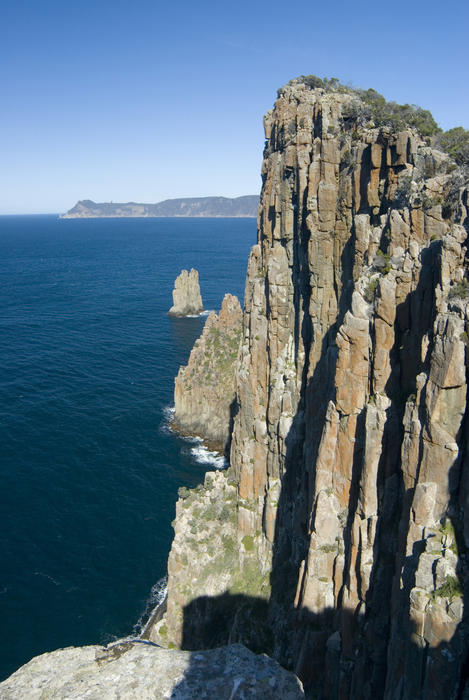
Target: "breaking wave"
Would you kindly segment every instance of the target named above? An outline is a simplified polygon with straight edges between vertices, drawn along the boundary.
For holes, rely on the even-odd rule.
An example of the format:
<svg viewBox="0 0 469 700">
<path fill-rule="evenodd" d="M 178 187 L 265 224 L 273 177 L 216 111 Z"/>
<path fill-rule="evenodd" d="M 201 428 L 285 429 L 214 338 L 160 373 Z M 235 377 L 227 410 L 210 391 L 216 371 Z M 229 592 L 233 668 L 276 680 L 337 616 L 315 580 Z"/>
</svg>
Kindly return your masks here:
<svg viewBox="0 0 469 700">
<path fill-rule="evenodd" d="M 157 581 L 152 587 L 144 611 L 133 628 L 131 636 L 139 636 L 143 631 L 148 621 L 155 609 L 165 601 L 168 589 L 168 577 L 166 576 Z"/>
<path fill-rule="evenodd" d="M 225 457 L 216 451 L 212 451 L 202 444 L 200 444 L 190 449 L 192 457 L 200 464 L 209 465 L 218 469 L 224 469 L 228 467 L 228 463 Z"/>
<path fill-rule="evenodd" d="M 189 314 L 183 317 L 186 318 L 195 318 L 204 317 L 208 316 L 211 312 L 211 310 L 206 310 L 198 314 Z"/>
<path fill-rule="evenodd" d="M 224 469 L 228 467 L 228 460 L 219 452 L 214 450 L 210 450 L 204 443 L 202 438 L 198 436 L 190 436 L 182 435 L 172 428 L 171 425 L 174 415 L 175 410 L 174 406 L 168 406 L 163 409 L 164 421 L 160 429 L 164 432 L 176 434 L 182 442 L 193 446 L 188 449 L 191 458 L 199 464 L 218 469 Z"/>
</svg>

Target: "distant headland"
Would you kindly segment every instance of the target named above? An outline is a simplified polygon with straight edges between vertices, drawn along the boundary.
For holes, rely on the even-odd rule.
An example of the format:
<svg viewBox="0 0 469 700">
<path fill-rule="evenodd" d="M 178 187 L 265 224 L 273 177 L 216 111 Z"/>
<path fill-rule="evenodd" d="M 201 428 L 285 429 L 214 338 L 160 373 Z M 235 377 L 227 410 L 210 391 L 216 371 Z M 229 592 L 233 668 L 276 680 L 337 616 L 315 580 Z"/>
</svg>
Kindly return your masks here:
<svg viewBox="0 0 469 700">
<path fill-rule="evenodd" d="M 96 203 L 91 200 L 81 200 L 71 209 L 59 217 L 67 219 L 76 218 L 129 217 L 256 217 L 259 200 L 258 195 L 248 195 L 235 198 L 219 197 L 215 196 L 209 197 L 187 198 L 168 199 L 154 204 L 129 202 L 125 203 Z"/>
</svg>

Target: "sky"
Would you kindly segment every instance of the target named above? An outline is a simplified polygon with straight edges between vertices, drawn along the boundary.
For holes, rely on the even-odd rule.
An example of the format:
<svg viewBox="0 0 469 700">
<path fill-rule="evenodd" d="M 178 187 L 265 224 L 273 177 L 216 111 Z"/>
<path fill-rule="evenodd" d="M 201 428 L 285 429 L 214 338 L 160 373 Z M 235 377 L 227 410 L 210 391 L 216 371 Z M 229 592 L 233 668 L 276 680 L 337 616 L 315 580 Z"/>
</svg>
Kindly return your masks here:
<svg viewBox="0 0 469 700">
<path fill-rule="evenodd" d="M 86 0 L 0 0 L 0 214 L 65 212 L 79 200 L 156 202 L 167 198 L 214 195 L 231 197 L 259 193 L 263 143 L 262 116 L 272 107 L 278 88 L 301 73 L 337 78 L 356 87 L 374 87 L 388 99 L 429 108 L 443 129 L 459 125 L 469 128 L 469 108 L 467 32 L 469 21 L 469 3 L 459 1 L 411 0 L 382 3 L 360 0 L 341 2 L 239 0 L 234 3 L 206 1 Z"/>
</svg>

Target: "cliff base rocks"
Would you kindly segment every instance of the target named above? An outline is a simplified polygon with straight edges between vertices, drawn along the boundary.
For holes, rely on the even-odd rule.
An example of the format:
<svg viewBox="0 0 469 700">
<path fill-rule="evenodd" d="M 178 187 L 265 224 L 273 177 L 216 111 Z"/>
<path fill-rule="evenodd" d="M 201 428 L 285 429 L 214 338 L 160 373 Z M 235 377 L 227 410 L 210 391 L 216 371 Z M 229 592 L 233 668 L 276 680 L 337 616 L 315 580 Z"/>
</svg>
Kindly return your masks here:
<svg viewBox="0 0 469 700">
<path fill-rule="evenodd" d="M 204 311 L 200 290 L 198 271 L 192 268 L 189 273 L 184 268 L 176 279 L 174 289 L 172 293 L 173 299 L 173 304 L 168 313 L 172 317 L 182 317 L 192 315 L 198 315 Z"/>
<path fill-rule="evenodd" d="M 5 700 L 81 700 L 85 697 L 89 700 L 186 700 L 192 698 L 199 700 L 237 700 L 282 698 L 282 700 L 299 700 L 304 697 L 300 681 L 265 655 L 257 656 L 241 645 L 232 645 L 205 652 L 188 652 L 164 649 L 148 644 L 122 640 L 106 648 L 95 646 L 62 649 L 36 657 L 0 685 L 0 697 Z"/>
</svg>

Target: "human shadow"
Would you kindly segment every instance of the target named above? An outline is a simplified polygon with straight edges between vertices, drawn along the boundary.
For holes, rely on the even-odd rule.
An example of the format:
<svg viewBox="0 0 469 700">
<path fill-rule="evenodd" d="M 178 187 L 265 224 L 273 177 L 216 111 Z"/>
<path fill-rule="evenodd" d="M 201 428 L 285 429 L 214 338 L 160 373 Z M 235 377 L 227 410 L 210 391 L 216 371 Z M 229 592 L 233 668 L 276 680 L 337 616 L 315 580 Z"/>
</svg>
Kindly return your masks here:
<svg viewBox="0 0 469 700">
<path fill-rule="evenodd" d="M 272 657 L 275 644 L 275 631 L 271 626 L 269 620 L 269 600 L 240 594 L 225 593 L 214 597 L 204 596 L 197 598 L 187 605 L 184 610 L 182 649 L 194 652 L 183 678 L 174 689 L 170 699 L 175 700 L 194 696 L 194 692 L 204 684 L 201 666 L 202 657 L 198 652 L 241 644 L 257 655 L 267 655 Z M 237 698 L 254 698 L 260 697 L 273 700 L 279 698 L 274 686 L 266 685 L 265 694 L 252 694 L 247 683 L 246 669 L 233 663 L 236 651 L 227 649 L 224 666 L 217 669 L 218 677 L 222 678 L 225 685 L 212 700 L 233 700 Z M 317 615 L 303 610 L 301 623 L 309 633 L 322 638 L 325 622 L 334 615 L 334 610 L 327 609 Z M 240 684 L 233 689 L 233 682 L 237 678 Z M 259 660 L 259 675 L 263 671 Z M 318 657 L 317 662 L 319 667 L 322 660 Z M 270 678 L 272 684 L 272 670 Z M 212 699 L 209 695 L 203 696 Z"/>
<path fill-rule="evenodd" d="M 215 648 L 226 644 L 243 643 L 255 653 L 272 653 L 273 647 L 273 635 L 267 620 L 268 606 L 268 600 L 242 594 L 231 594 L 227 592 L 217 596 L 201 596 L 190 602 L 184 609 L 184 615 L 181 648 L 187 650 L 197 650 Z"/>
</svg>

